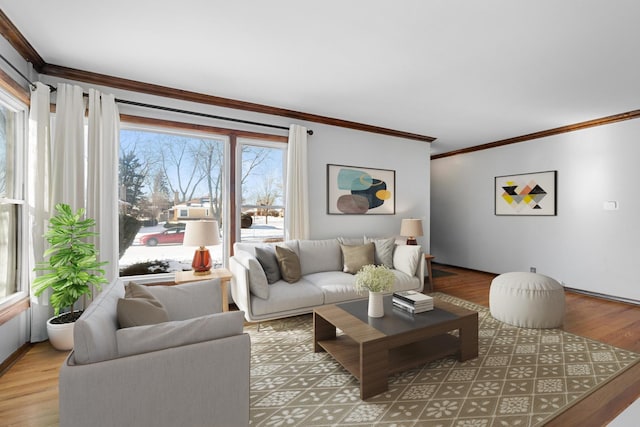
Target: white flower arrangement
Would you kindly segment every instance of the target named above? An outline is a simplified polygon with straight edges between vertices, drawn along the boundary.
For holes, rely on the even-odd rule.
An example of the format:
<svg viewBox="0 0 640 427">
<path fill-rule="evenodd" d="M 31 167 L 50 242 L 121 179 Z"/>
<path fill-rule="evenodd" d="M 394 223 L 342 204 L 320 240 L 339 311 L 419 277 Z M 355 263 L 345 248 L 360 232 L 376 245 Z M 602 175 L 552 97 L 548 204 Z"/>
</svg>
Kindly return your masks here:
<svg viewBox="0 0 640 427">
<path fill-rule="evenodd" d="M 355 280 L 356 289 L 360 292 L 366 291 L 377 292 L 383 292 L 391 290 L 393 284 L 396 277 L 390 269 L 383 265 L 376 266 L 376 265 L 369 264 L 362 267 L 356 275 L 356 282 Z"/>
</svg>

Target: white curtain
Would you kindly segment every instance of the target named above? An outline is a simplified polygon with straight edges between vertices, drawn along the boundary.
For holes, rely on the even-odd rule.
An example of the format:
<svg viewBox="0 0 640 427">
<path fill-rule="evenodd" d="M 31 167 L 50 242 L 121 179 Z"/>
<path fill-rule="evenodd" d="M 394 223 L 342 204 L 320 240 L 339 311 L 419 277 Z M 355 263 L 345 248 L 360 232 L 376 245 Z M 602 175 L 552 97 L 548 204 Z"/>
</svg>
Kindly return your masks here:
<svg viewBox="0 0 640 427">
<path fill-rule="evenodd" d="M 38 262 L 42 262 L 45 249 L 45 241 L 43 235 L 47 228 L 47 221 L 49 217 L 50 202 L 49 197 L 50 175 L 50 88 L 39 81 L 31 94 L 31 105 L 29 118 L 28 161 L 28 195 L 29 237 L 29 264 L 30 284 L 37 274 L 32 269 Z M 49 304 L 50 292 L 45 292 L 39 298 L 31 294 L 31 342 L 39 342 L 47 339 L 46 324 L 47 319 L 53 316 L 53 309 Z"/>
<path fill-rule="evenodd" d="M 113 95 L 100 94 L 97 90 L 90 90 L 88 144 L 85 143 L 84 120 L 85 107 L 82 87 L 59 83 L 57 88 L 55 133 L 51 141 L 50 120 L 50 88 L 38 82 L 31 98 L 29 145 L 29 166 L 28 191 L 30 227 L 30 270 L 38 263 L 43 261 L 46 242 L 42 237 L 47 228 L 48 220 L 55 212 L 54 206 L 58 203 L 69 204 L 74 211 L 85 207 L 88 215 L 96 220 L 98 226 L 93 230 L 100 234 L 94 242 L 100 253 L 100 260 L 109 261 L 105 267 L 107 281 L 117 276 L 118 254 L 117 182 L 118 164 L 119 116 Z M 45 292 L 38 298 L 31 296 L 31 342 L 47 340 L 46 320 L 54 314 L 48 302 L 50 293 Z M 31 271 L 31 280 L 36 276 Z"/>
<path fill-rule="evenodd" d="M 57 89 L 55 130 L 52 147 L 51 182 L 51 213 L 55 214 L 54 206 L 58 203 L 69 204 L 73 211 L 85 207 L 85 176 L 84 107 L 83 92 L 82 87 L 65 84 L 58 84 Z"/>
<path fill-rule="evenodd" d="M 307 138 L 307 128 L 297 125 L 291 125 L 289 132 L 287 160 L 287 174 L 285 212 L 285 237 L 287 240 L 296 239 L 309 239 L 309 214 L 308 181 Z"/>
<path fill-rule="evenodd" d="M 94 238 L 94 243 L 99 252 L 99 260 L 109 262 L 104 267 L 106 274 L 106 278 L 109 282 L 118 275 L 119 248 L 118 243 L 118 208 L 117 204 L 119 127 L 119 115 L 114 96 L 101 93 L 97 90 L 89 89 L 89 96 L 87 190 L 87 216 L 96 220 L 97 225 L 94 231 L 100 234 Z"/>
</svg>

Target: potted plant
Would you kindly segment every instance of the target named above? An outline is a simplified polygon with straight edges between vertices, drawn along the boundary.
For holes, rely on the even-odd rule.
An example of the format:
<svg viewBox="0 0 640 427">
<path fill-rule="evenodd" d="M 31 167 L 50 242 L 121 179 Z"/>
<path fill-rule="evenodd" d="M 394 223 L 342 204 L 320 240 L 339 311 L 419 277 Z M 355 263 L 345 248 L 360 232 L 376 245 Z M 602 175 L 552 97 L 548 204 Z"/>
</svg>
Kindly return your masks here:
<svg viewBox="0 0 640 427">
<path fill-rule="evenodd" d="M 358 291 L 369 291 L 368 313 L 369 317 L 382 317 L 384 314 L 383 299 L 383 294 L 391 290 L 395 279 L 395 275 L 390 269 L 383 265 L 378 266 L 370 264 L 362 267 L 356 275 L 355 285 Z"/>
<path fill-rule="evenodd" d="M 50 303 L 54 309 L 55 316 L 47 321 L 47 330 L 51 344 L 58 350 L 69 350 L 73 348 L 73 325 L 83 312 L 74 309 L 74 304 L 84 295 L 91 295 L 94 287 L 100 291 L 102 284 L 108 282 L 104 277 L 104 270 L 100 268 L 108 262 L 99 262 L 97 258 L 98 253 L 94 244 L 87 242 L 86 238 L 98 235 L 88 230 L 95 225 L 95 220 L 88 218 L 84 218 L 85 210 L 81 208 L 74 213 L 68 204 L 57 204 L 55 207 L 57 214 L 50 218 L 48 229 L 44 236 L 50 247 L 44 252 L 44 258 L 48 257 L 48 262 L 39 263 L 34 270 L 47 272 L 33 281 L 35 296 L 39 296 L 47 289 L 51 289 Z M 70 311 L 60 314 L 61 310 L 68 309 Z"/>
</svg>

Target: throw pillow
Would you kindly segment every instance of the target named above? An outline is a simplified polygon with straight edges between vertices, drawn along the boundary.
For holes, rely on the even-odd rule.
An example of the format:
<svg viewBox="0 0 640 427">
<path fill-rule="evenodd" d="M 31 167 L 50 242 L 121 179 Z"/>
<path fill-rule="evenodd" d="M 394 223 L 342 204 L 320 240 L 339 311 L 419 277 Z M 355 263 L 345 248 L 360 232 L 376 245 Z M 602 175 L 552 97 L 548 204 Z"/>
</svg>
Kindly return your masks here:
<svg viewBox="0 0 640 427">
<path fill-rule="evenodd" d="M 421 245 L 397 245 L 394 251 L 393 260 L 393 264 L 395 269 L 405 273 L 413 277 L 416 273 L 416 270 L 422 256 Z"/>
<path fill-rule="evenodd" d="M 272 284 L 276 282 L 281 279 L 281 275 L 274 247 L 272 246 L 267 246 L 263 247 L 255 247 L 255 254 L 257 259 L 261 265 L 265 273 L 268 283 Z"/>
<path fill-rule="evenodd" d="M 369 243 L 362 245 L 351 246 L 347 245 L 341 245 L 341 249 L 343 254 L 343 271 L 347 273 L 355 274 L 365 265 L 374 264 L 374 257 L 375 247 L 374 243 Z"/>
<path fill-rule="evenodd" d="M 139 285 L 132 282 L 125 287 L 125 298 L 118 299 L 117 306 L 117 315 L 120 328 L 124 328 L 161 323 L 169 321 L 168 312 L 161 303 L 146 290 L 144 285 Z"/>
<path fill-rule="evenodd" d="M 299 258 L 295 252 L 289 249 L 276 245 L 275 250 L 282 277 L 284 280 L 290 283 L 296 283 L 301 277 L 301 268 Z"/>
<path fill-rule="evenodd" d="M 393 254 L 395 246 L 395 238 L 368 238 L 365 236 L 365 243 L 373 242 L 375 246 L 375 265 L 383 265 L 390 269 L 394 269 L 393 262 Z"/>
</svg>

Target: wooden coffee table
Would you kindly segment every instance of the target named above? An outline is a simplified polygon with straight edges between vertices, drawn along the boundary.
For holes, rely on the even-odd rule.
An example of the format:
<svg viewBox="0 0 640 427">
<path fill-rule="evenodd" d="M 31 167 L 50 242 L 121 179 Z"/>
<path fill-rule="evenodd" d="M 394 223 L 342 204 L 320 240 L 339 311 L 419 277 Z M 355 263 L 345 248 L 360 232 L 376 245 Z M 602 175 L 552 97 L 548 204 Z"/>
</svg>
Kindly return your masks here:
<svg viewBox="0 0 640 427">
<path fill-rule="evenodd" d="M 411 315 L 393 307 L 390 295 L 384 298 L 385 314 L 383 318 L 368 318 L 367 313 L 367 300 L 362 300 L 332 305 L 326 305 L 314 309 L 314 352 L 326 351 L 360 381 L 360 397 L 364 400 L 388 390 L 388 376 L 449 355 L 456 355 L 460 361 L 476 358 L 478 354 L 478 313 L 447 303 L 435 298 L 435 310 L 415 315 Z M 459 332 L 457 337 L 447 333 L 455 330 Z M 338 335 L 335 329 L 340 329 L 343 333 Z"/>
</svg>

